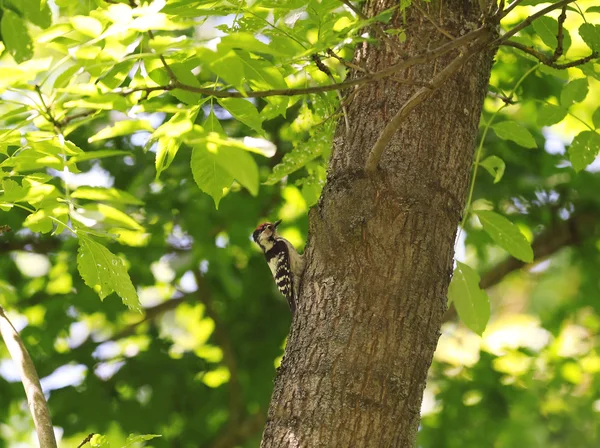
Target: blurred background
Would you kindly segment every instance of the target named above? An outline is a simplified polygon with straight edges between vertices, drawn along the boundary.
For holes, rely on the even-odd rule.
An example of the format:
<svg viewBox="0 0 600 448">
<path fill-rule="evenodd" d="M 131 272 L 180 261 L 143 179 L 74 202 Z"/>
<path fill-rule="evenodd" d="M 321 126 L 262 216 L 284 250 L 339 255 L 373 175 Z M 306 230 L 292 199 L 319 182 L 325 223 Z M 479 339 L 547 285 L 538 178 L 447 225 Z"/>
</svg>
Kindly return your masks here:
<svg viewBox="0 0 600 448">
<path fill-rule="evenodd" d="M 0 224 L 12 226 L 13 232 L 0 236 L 0 303 L 20 332 L 40 373 L 61 446 L 75 447 L 91 432 L 105 434 L 118 447 L 130 433 L 163 435 L 147 444 L 158 447 L 256 447 L 259 443 L 275 376 L 291 320 L 287 304 L 276 290 L 264 258 L 249 236 L 260 222 L 282 219 L 281 234 L 301 249 L 306 241 L 309 208 L 315 205 L 325 178 L 328 150 L 322 148 L 306 166 L 272 185 L 262 184 L 256 197 L 234 183 L 216 210 L 213 199 L 198 189 L 190 173 L 189 150 L 183 147 L 168 169 L 156 179 L 155 147 L 145 148 L 152 130 L 90 143 L 87 139 L 108 125 L 132 117 L 120 111 L 99 115 L 69 135 L 81 149 L 119 149 L 131 151 L 130 155 L 78 163 L 81 174 L 68 174 L 48 169 L 48 173 L 79 194 L 79 211 L 86 219 L 97 219 L 97 203 L 88 200 L 98 188 L 113 189 L 120 200 L 107 203 L 134 219 L 123 229 L 123 216 L 114 217 L 119 236 L 108 248 L 125 259 L 145 313 L 127 310 L 115 293 L 101 302 L 76 271 L 77 240 L 67 233 L 56 236 L 36 234 L 22 225 L 26 212 L 16 209 L 0 213 Z M 533 134 L 539 149 L 524 149 L 489 132 L 483 144 L 484 157 L 497 156 L 507 163 L 500 183 L 480 167 L 474 195 L 475 207 L 497 209 L 510 216 L 535 246 L 536 263 L 525 266 L 494 245 L 475 218 L 468 221 L 457 242 L 457 259 L 477 268 L 491 300 L 492 318 L 482 338 L 461 325 L 452 309 L 448 312 L 424 396 L 418 445 L 423 448 L 444 447 L 599 447 L 600 439 L 600 160 L 576 175 L 565 152 L 575 134 L 594 125 L 600 90 L 597 64 L 562 71 L 541 67 L 524 81 L 511 104 L 495 119 L 515 118 Z M 269 115 L 269 104 L 260 100 L 254 104 L 266 114 L 263 156 L 253 155 L 263 183 L 294 147 L 323 135 L 330 139 L 336 120 L 323 121 L 332 113 L 319 107 L 319 97 L 298 98 L 285 117 Z M 32 423 L 19 378 L 4 346 L 0 344 L 0 447 L 21 448 L 36 446 Z M 564 84 L 574 78 L 588 78 L 589 93 L 556 125 L 542 126 L 538 117 L 540 102 L 554 103 Z M 489 90 L 505 95 L 534 63 L 510 48 L 502 48 L 497 56 Z M 211 17 L 200 26 L 178 33 L 202 43 L 225 35 L 217 26 L 231 23 L 231 17 Z M 215 103 L 212 108 L 229 137 L 248 137 L 255 133 Z M 56 1 L 57 20 L 89 12 L 90 6 Z M 134 114 L 155 129 L 169 116 L 149 110 Z M 483 124 L 504 102 L 492 95 L 485 102 Z M 519 8 L 506 18 L 506 27 L 521 21 L 530 9 Z M 573 33 L 572 49 L 584 55 L 586 46 Z M 566 24 L 574 30 L 584 19 L 570 13 Z M 207 104 L 199 111 L 198 122 L 204 122 L 211 110 Z M 526 28 L 523 38 L 541 44 L 534 32 Z M 40 46 L 35 56 L 52 55 L 54 50 Z M 5 52 L 0 60 L 2 67 L 15 64 Z M 106 227 L 111 229 L 110 216 L 103 217 Z M 598 21 L 597 12 L 588 15 Z"/>
</svg>

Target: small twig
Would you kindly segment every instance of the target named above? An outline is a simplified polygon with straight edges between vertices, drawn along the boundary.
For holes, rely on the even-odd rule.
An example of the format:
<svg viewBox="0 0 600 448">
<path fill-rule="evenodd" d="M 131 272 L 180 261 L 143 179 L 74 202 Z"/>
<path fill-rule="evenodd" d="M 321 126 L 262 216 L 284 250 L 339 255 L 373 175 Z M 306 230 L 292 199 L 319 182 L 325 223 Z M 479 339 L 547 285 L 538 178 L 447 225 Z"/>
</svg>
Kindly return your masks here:
<svg viewBox="0 0 600 448">
<path fill-rule="evenodd" d="M 313 54 L 312 59 L 317 67 L 320 71 L 326 74 L 332 83 L 336 83 L 336 82 L 329 68 L 325 65 L 317 54 Z M 346 134 L 349 134 L 350 126 L 347 111 L 340 91 L 337 89 L 336 93 L 340 103 L 343 112 L 345 127 L 346 125 Z"/>
<path fill-rule="evenodd" d="M 404 52 L 400 45 L 388 35 L 383 28 L 379 23 L 372 23 L 372 26 L 377 36 L 390 46 L 391 49 L 395 50 L 399 54 L 405 53 Z M 351 10 L 362 20 L 370 20 L 361 10 L 357 8 L 348 0 L 340 0 L 340 2 L 347 6 Z"/>
<path fill-rule="evenodd" d="M 330 56 L 337 60 L 343 65 L 348 68 L 352 69 L 359 72 L 365 73 L 369 73 L 368 70 L 367 70 L 359 65 L 353 63 L 345 60 L 335 53 L 331 48 L 327 48 L 326 52 Z"/>
<path fill-rule="evenodd" d="M 435 27 L 437 31 L 441 33 L 443 35 L 451 40 L 455 40 L 455 37 L 445 30 L 440 26 L 428 15 L 426 11 L 421 8 L 418 4 L 418 0 L 412 3 L 412 4 L 421 14 L 425 18 Z"/>
<path fill-rule="evenodd" d="M 555 62 L 559 57 L 563 55 L 564 28 L 564 23 L 566 19 L 566 15 L 567 5 L 563 5 L 561 13 L 558 19 L 557 44 L 555 51 L 551 59 L 552 62 Z"/>
<path fill-rule="evenodd" d="M 505 104 L 510 105 L 516 104 L 516 101 L 511 98 L 510 98 L 505 95 L 490 91 L 488 91 L 487 96 L 498 99 L 502 100 Z"/>
<path fill-rule="evenodd" d="M 263 98 L 273 96 L 294 96 L 339 90 L 387 78 L 402 70 L 431 61 L 446 54 L 454 49 L 459 48 L 480 37 L 488 32 L 485 27 L 481 27 L 434 49 L 426 51 L 420 54 L 404 59 L 397 63 L 377 72 L 365 75 L 359 78 L 335 84 L 302 88 L 275 89 L 260 91 L 247 91 L 244 96 L 241 92 L 234 91 L 218 90 L 211 88 L 192 86 L 176 81 L 174 85 L 147 87 L 140 87 L 115 91 L 123 96 L 139 91 L 156 91 L 160 90 L 167 91 L 177 88 L 183 90 L 217 98 Z"/>
<path fill-rule="evenodd" d="M 508 5 L 505 9 L 500 9 L 497 21 L 499 21 L 507 15 L 515 8 L 525 0 L 514 0 L 513 2 Z"/>
<path fill-rule="evenodd" d="M 14 362 L 19 372 L 24 389 L 26 394 L 29 407 L 34 423 L 37 434 L 40 447 L 45 448 L 57 448 L 57 446 L 50 415 L 45 397 L 39 381 L 39 377 L 29 354 L 18 333 L 6 315 L 3 308 L 0 305 L 0 332 L 10 355 Z"/>
<path fill-rule="evenodd" d="M 518 42 L 508 40 L 501 43 L 502 46 L 512 47 L 520 50 L 534 57 L 543 64 L 556 69 L 564 69 L 578 66 L 584 64 L 597 57 L 598 57 L 598 52 L 593 52 L 587 56 L 576 60 L 564 63 L 555 63 L 553 57 L 549 57 L 532 47 L 529 47 Z"/>
<path fill-rule="evenodd" d="M 496 44 L 502 43 L 506 41 L 511 37 L 523 29 L 528 26 L 534 21 L 540 17 L 544 16 L 549 12 L 562 7 L 571 3 L 576 0 L 560 0 L 560 1 L 540 10 L 528 17 L 520 23 L 508 31 L 494 42 Z"/>
<path fill-rule="evenodd" d="M 176 75 L 168 64 L 162 54 L 159 54 L 159 58 L 162 64 L 167 72 L 168 75 L 170 80 L 170 85 L 174 85 L 178 82 Z M 152 31 L 148 30 L 147 32 L 150 38 L 154 40 L 154 35 Z"/>
<path fill-rule="evenodd" d="M 434 77 L 431 83 L 431 88 L 423 88 L 418 91 L 402 106 L 398 112 L 386 126 L 381 133 L 377 141 L 370 151 L 365 167 L 365 172 L 372 172 L 376 171 L 378 164 L 385 149 L 392 138 L 408 115 L 420 104 L 430 96 L 448 80 L 453 75 L 462 68 L 463 64 L 473 55 L 483 47 L 484 43 L 478 45 L 474 45 L 470 50 L 466 50 L 451 62 L 440 72 Z"/>
<path fill-rule="evenodd" d="M 94 114 L 95 113 L 99 111 L 93 109 L 91 110 L 85 111 L 68 116 L 62 119 L 59 123 L 61 127 L 63 127 L 70 123 L 70 122 L 79 118 L 84 118 Z"/>
<path fill-rule="evenodd" d="M 40 86 L 36 84 L 34 88 L 38 95 L 45 112 L 46 118 L 56 129 L 60 134 L 60 128 L 61 128 L 60 124 L 54 117 L 50 108 L 46 103 L 42 94 Z"/>
<path fill-rule="evenodd" d="M 86 443 L 90 442 L 92 438 L 95 434 L 96 433 L 91 433 L 76 447 L 79 448 L 83 447 Z"/>
</svg>

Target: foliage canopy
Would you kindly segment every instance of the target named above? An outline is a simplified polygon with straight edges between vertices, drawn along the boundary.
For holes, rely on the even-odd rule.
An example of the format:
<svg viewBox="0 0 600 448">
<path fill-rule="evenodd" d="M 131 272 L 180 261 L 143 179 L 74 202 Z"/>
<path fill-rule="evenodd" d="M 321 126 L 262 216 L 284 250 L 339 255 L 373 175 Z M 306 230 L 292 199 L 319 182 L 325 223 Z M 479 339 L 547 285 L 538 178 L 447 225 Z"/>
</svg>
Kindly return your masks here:
<svg viewBox="0 0 600 448">
<path fill-rule="evenodd" d="M 308 209 L 317 203 L 324 184 L 335 124 L 344 125 L 343 104 L 360 92 L 360 81 L 341 90 L 356 44 L 406 40 L 405 29 L 389 25 L 392 16 L 427 13 L 428 3 L 406 1 L 376 17 L 364 18 L 339 0 L 171 1 L 143 2 L 6 0 L 1 4 L 0 115 L 0 224 L 14 229 L 0 241 L 0 304 L 18 325 L 50 396 L 50 411 L 67 447 L 76 446 L 90 432 L 102 433 L 91 440 L 94 446 L 132 446 L 146 442 L 150 446 L 257 446 L 289 320 L 286 303 L 279 298 L 260 254 L 248 237 L 259 221 L 284 219 L 284 235 L 300 248 L 305 242 Z M 499 48 L 482 117 L 471 191 L 458 245 L 463 249 L 448 296 L 466 326 L 483 337 L 451 322 L 445 329 L 431 373 L 419 446 L 512 446 L 519 442 L 534 447 L 597 446 L 600 436 L 597 423 L 600 359 L 598 355 L 600 247 L 596 223 L 600 214 L 600 180 L 597 155 L 600 151 L 600 8 L 589 1 L 569 2 L 524 27 Z M 31 427 L 7 353 L 0 349 L 0 447 L 31 440 Z M 521 1 L 502 21 L 503 31 L 515 29 L 526 17 L 548 5 L 536 0 Z"/>
</svg>

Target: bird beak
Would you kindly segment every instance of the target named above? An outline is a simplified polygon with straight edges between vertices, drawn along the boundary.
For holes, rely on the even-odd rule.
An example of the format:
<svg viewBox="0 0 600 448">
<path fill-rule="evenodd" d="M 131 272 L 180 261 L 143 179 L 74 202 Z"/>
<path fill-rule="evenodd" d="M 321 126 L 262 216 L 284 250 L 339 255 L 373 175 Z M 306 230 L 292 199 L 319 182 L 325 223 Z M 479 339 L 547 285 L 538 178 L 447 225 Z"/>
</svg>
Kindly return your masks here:
<svg viewBox="0 0 600 448">
<path fill-rule="evenodd" d="M 277 226 L 282 222 L 281 218 L 280 220 L 275 221 L 273 224 L 274 227 L 277 228 Z"/>
</svg>

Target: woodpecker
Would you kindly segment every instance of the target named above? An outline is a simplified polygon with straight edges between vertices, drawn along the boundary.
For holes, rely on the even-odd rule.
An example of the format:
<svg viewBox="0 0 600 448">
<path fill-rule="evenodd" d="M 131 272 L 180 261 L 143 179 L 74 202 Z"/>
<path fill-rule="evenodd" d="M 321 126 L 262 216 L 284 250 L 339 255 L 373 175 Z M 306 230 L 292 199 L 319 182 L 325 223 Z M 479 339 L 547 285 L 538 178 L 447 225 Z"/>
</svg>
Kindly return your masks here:
<svg viewBox="0 0 600 448">
<path fill-rule="evenodd" d="M 259 246 L 264 254 L 276 284 L 278 288 L 287 300 L 292 314 L 294 314 L 296 309 L 296 302 L 300 281 L 305 265 L 305 261 L 302 254 L 301 256 L 290 242 L 278 235 L 276 230 L 281 221 L 281 219 L 273 223 L 266 222 L 258 226 L 252 235 L 253 239 Z"/>
</svg>

